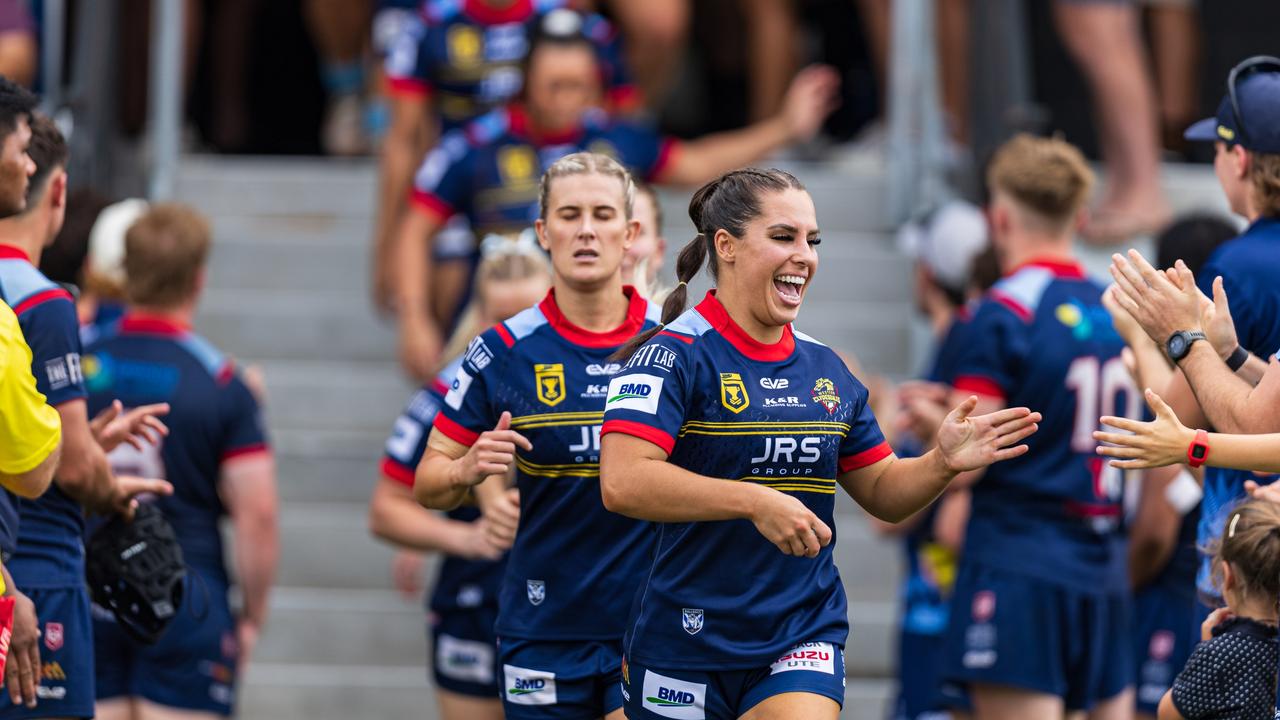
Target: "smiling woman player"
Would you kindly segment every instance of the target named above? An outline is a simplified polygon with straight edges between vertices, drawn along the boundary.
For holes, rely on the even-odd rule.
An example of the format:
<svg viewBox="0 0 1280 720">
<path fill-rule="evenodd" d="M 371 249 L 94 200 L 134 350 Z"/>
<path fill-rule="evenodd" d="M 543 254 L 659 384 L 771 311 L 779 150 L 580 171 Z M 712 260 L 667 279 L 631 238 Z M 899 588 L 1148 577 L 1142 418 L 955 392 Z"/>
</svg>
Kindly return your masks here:
<svg viewBox="0 0 1280 720">
<path fill-rule="evenodd" d="M 621 643 L 626 614 L 647 561 L 652 536 L 648 524 L 604 511 L 599 492 L 599 436 L 608 376 L 620 368 L 608 360 L 627 341 L 656 324 L 656 309 L 620 279 L 623 256 L 639 229 L 632 217 L 634 186 L 625 168 L 606 156 L 578 152 L 556 161 L 542 177 L 537 233 L 553 264 L 553 289 L 542 302 L 483 333 L 468 349 L 428 440 L 427 451 L 416 472 L 415 495 L 425 506 L 447 510 L 457 506 L 473 488 L 487 517 L 503 492 L 501 479 L 514 465 L 521 506 L 519 526 L 499 595 L 497 624 L 506 718 L 621 718 Z"/>
<path fill-rule="evenodd" d="M 848 633 L 845 594 L 829 548 L 837 483 L 873 516 L 899 522 L 937 497 L 957 473 L 1023 454 L 1019 442 L 1035 431 L 1039 416 L 1022 407 L 973 418 L 974 397 L 952 411 L 939 431 L 936 448 L 918 459 L 897 459 L 889 449 L 868 406 L 868 393 L 832 350 L 791 328 L 817 269 L 819 233 L 813 202 L 797 179 L 782 171 L 746 169 L 726 174 L 695 193 L 688 212 L 699 233 L 678 255 L 678 286 L 664 305 L 665 328 L 636 339 L 626 368 L 612 379 L 605 411 L 601 486 L 606 507 L 623 515 L 659 522 L 659 544 L 635 604 L 624 644 L 623 689 L 629 718 L 836 718 L 844 695 L 843 647 Z M 707 260 L 717 287 L 694 309 L 684 313 L 686 285 Z"/>
</svg>

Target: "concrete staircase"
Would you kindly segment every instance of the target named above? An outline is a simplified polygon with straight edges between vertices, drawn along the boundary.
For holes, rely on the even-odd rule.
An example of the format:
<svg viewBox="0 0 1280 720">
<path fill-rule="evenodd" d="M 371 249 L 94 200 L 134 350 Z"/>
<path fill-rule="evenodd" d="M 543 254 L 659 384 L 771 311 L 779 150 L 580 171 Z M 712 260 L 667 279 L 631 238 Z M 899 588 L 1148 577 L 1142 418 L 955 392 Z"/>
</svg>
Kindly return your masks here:
<svg viewBox="0 0 1280 720">
<path fill-rule="evenodd" d="M 182 165 L 177 196 L 212 216 L 216 239 L 199 330 L 241 362 L 263 365 L 269 390 L 268 417 L 279 460 L 282 494 L 283 558 L 271 617 L 240 693 L 243 718 L 342 720 L 353 717 L 432 718 L 437 716 L 426 676 L 424 618 L 420 603 L 402 600 L 390 586 L 391 550 L 370 538 L 365 526 L 366 503 L 387 429 L 411 391 L 394 361 L 394 331 L 374 314 L 369 303 L 367 260 L 375 175 L 370 162 L 190 158 Z M 791 168 L 812 191 L 824 232 L 821 273 L 806 306 L 801 328 L 836 348 L 854 351 L 870 370 L 901 376 L 911 371 L 909 264 L 893 251 L 883 216 L 883 181 L 875 171 L 837 171 L 801 166 Z M 851 502 L 844 499 L 839 512 L 837 556 L 850 598 L 849 683 L 844 718 L 881 720 L 891 693 L 892 632 L 900 564 L 898 547 L 873 536 Z M 692 235 L 685 214 L 687 192 L 664 195 L 672 253 Z M 1190 195 L 1216 198 L 1201 172 Z"/>
</svg>

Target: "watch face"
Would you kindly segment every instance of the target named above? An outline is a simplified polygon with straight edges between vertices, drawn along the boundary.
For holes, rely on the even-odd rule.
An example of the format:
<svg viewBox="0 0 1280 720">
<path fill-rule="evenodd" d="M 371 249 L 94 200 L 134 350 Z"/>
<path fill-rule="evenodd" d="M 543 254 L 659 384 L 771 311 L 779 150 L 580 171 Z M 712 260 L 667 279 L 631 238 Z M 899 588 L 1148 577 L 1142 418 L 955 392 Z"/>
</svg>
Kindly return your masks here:
<svg viewBox="0 0 1280 720">
<path fill-rule="evenodd" d="M 1206 454 L 1206 447 L 1203 445 L 1195 445 L 1192 450 L 1192 456 L 1196 459 L 1201 459 L 1205 458 Z"/>
<path fill-rule="evenodd" d="M 1177 358 L 1181 357 L 1185 352 L 1187 348 L 1187 341 L 1180 333 L 1170 338 L 1168 346 L 1169 353 L 1172 357 Z"/>
</svg>

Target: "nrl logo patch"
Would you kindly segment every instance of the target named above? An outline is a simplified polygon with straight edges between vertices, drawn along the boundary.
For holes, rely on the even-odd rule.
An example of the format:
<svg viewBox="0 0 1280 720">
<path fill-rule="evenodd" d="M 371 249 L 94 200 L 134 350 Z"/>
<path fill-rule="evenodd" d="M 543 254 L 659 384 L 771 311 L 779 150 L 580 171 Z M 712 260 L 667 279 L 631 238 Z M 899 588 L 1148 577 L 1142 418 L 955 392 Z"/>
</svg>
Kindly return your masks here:
<svg viewBox="0 0 1280 720">
<path fill-rule="evenodd" d="M 840 397 L 837 393 L 833 382 L 827 378 L 819 378 L 816 382 L 811 392 L 812 399 L 823 406 L 829 414 L 833 414 L 839 406 L 841 401 Z"/>
<path fill-rule="evenodd" d="M 553 364 L 535 364 L 535 381 L 537 398 L 546 405 L 554 406 L 562 402 L 565 396 L 565 377 L 563 364 L 557 363 Z"/>
<path fill-rule="evenodd" d="M 739 373 L 720 373 L 720 393 L 723 407 L 736 414 L 748 407 L 750 402 L 744 382 Z"/>
</svg>

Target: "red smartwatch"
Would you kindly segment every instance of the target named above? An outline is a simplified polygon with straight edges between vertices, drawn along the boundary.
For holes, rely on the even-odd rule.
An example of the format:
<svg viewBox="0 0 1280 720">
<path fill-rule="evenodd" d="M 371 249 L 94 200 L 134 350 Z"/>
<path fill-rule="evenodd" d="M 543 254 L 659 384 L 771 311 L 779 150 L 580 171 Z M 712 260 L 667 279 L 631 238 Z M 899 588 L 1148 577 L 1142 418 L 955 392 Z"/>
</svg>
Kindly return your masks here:
<svg viewBox="0 0 1280 720">
<path fill-rule="evenodd" d="M 1187 453 L 1188 465 L 1192 468 L 1198 468 L 1205 464 L 1209 454 L 1208 432 L 1202 429 L 1198 429 L 1188 448 Z"/>
</svg>

